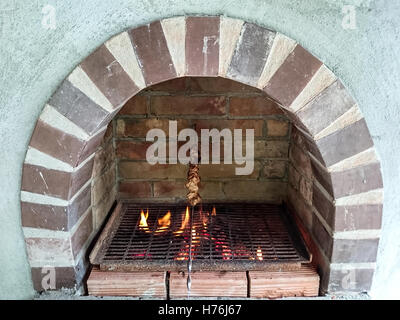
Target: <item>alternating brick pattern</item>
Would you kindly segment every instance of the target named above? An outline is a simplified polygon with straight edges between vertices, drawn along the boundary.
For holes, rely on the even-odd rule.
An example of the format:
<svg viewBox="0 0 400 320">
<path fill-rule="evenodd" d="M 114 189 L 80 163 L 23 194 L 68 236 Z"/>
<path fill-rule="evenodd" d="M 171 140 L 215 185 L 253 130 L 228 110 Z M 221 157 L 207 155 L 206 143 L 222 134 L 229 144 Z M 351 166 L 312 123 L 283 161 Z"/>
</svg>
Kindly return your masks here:
<svg viewBox="0 0 400 320">
<path fill-rule="evenodd" d="M 207 181 L 208 188 L 201 191 L 211 198 L 236 197 L 239 189 L 269 196 L 271 201 L 283 196 L 275 192 L 282 187 L 270 183 L 286 184 L 288 201 L 317 244 L 323 288 L 332 291 L 368 290 L 371 284 L 381 223 L 383 190 L 380 167 L 366 123 L 359 108 L 345 87 L 328 68 L 299 44 L 283 35 L 241 20 L 224 17 L 174 17 L 148 24 L 115 36 L 98 48 L 64 80 L 45 106 L 34 130 L 25 160 L 22 180 L 21 201 L 22 220 L 35 288 L 41 291 L 42 267 L 48 265 L 57 267 L 57 287 L 78 285 L 87 269 L 83 252 L 111 205 L 117 192 L 116 186 L 104 182 L 113 181 L 116 171 L 107 155 L 110 151 L 110 144 L 103 144 L 96 155 L 107 125 L 128 99 L 113 128 L 119 140 L 115 147 L 128 175 L 132 167 L 124 162 L 142 161 L 146 144 L 139 140 L 147 129 L 165 125 L 167 119 L 180 113 L 180 127 L 192 126 L 194 117 L 206 125 L 233 128 L 249 124 L 256 129 L 255 155 L 257 176 L 248 181 L 232 182 L 225 180 L 231 169 L 220 169 L 218 179 Z M 135 194 L 141 197 L 179 197 L 183 190 L 178 178 L 172 183 L 168 180 L 153 181 L 148 177 L 138 180 L 127 178 L 118 185 L 121 198 Z M 144 88 L 158 83 L 158 92 L 180 92 L 184 89 L 200 95 L 190 109 L 180 109 L 163 98 L 156 102 L 144 94 L 130 98 Z M 255 89 L 218 79 L 221 83 L 216 86 L 201 78 L 191 81 L 188 89 L 186 79 L 181 79 L 172 86 L 162 81 L 186 76 L 219 77 L 232 79 L 261 89 L 285 110 L 284 116 L 271 101 L 265 105 Z M 343 286 L 343 276 L 355 275 L 354 286 Z M 294 124 L 291 134 L 289 165 L 287 161 L 290 131 L 287 118 Z M 224 98 L 225 92 L 248 94 L 252 99 L 238 95 Z M 266 183 L 257 188 L 249 189 L 249 182 Z M 174 174 L 183 176 L 180 168 Z M 253 119 L 247 118 L 252 111 Z M 183 97 L 181 103 L 188 103 Z"/>
</svg>

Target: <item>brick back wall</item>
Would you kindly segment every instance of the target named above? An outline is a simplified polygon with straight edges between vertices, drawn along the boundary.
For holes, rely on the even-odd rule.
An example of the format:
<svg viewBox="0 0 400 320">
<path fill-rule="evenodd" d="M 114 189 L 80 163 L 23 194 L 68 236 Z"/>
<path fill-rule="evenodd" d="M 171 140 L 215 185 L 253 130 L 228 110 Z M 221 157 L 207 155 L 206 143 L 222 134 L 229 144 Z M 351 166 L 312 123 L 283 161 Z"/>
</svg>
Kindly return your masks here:
<svg viewBox="0 0 400 320">
<path fill-rule="evenodd" d="M 151 142 L 145 142 L 146 133 L 153 128 L 162 128 L 167 134 L 169 120 L 176 120 L 178 124 L 178 131 L 184 128 L 195 128 L 199 131 L 204 128 L 255 129 L 255 160 L 253 174 L 246 176 L 236 176 L 235 171 L 237 164 L 212 164 L 200 166 L 201 183 L 200 194 L 205 201 L 219 201 L 240 200 L 280 202 L 286 198 L 290 129 L 289 121 L 279 108 L 259 90 L 223 78 L 179 78 L 152 87 L 140 93 L 130 100 L 113 120 L 113 139 L 116 155 L 116 165 L 118 192 L 118 198 L 145 201 L 151 200 L 170 201 L 184 200 L 187 192 L 185 184 L 188 167 L 182 164 L 150 165 L 146 160 L 146 151 Z M 221 149 L 223 155 L 223 143 Z"/>
</svg>

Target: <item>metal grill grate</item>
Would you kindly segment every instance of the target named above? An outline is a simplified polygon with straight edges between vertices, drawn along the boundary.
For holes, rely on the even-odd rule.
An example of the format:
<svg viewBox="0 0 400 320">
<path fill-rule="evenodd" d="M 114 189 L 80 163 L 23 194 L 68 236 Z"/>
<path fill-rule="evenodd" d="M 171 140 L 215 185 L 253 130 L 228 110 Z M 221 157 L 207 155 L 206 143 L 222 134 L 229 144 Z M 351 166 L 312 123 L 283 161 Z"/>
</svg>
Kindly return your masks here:
<svg viewBox="0 0 400 320">
<path fill-rule="evenodd" d="M 298 268 L 302 262 L 309 262 L 310 258 L 302 240 L 298 235 L 294 227 L 289 221 L 282 206 L 256 203 L 204 204 L 196 207 L 191 230 L 190 223 L 185 223 L 186 205 L 156 204 L 142 204 L 124 203 L 109 229 L 105 230 L 106 234 L 94 262 L 104 270 L 185 270 L 189 253 L 190 243 L 192 247 L 193 270 L 229 270 L 233 271 L 246 270 L 262 270 L 278 268 Z M 163 228 L 158 220 L 165 216 L 170 211 L 170 224 Z M 140 226 L 142 209 L 145 214 L 148 210 L 147 226 Z M 190 242 L 190 232 L 192 232 L 192 242 Z"/>
</svg>

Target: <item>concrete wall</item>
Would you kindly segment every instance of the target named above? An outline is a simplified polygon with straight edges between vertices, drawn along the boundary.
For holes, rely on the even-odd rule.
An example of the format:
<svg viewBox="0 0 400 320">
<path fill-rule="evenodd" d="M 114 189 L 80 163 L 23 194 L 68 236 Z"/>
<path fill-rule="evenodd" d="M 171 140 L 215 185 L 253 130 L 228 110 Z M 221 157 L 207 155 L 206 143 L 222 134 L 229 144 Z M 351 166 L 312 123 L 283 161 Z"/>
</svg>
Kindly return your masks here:
<svg viewBox="0 0 400 320">
<path fill-rule="evenodd" d="M 46 101 L 65 77 L 93 50 L 113 35 L 127 29 L 166 17 L 187 14 L 217 15 L 222 14 L 243 19 L 280 32 L 294 39 L 324 62 L 345 84 L 358 102 L 365 116 L 383 167 L 385 195 L 383 230 L 378 259 L 378 265 L 371 294 L 375 298 L 399 297 L 400 277 L 400 198 L 396 192 L 400 183 L 400 172 L 398 164 L 400 160 L 399 120 L 400 82 L 399 40 L 400 19 L 400 2 L 389 0 L 251 0 L 244 1 L 232 0 L 142 0 L 88 1 L 44 0 L 27 1 L 21 0 L 3 0 L 0 5 L 0 68 L 1 72 L 0 101 L 0 262 L 0 298 L 31 298 L 33 293 L 21 226 L 19 197 L 21 170 L 30 136 L 37 119 Z M 347 3 L 356 7 L 356 30 L 342 29 L 343 8 Z M 42 26 L 42 8 L 49 4 L 56 8 L 56 28 L 48 30 Z"/>
</svg>

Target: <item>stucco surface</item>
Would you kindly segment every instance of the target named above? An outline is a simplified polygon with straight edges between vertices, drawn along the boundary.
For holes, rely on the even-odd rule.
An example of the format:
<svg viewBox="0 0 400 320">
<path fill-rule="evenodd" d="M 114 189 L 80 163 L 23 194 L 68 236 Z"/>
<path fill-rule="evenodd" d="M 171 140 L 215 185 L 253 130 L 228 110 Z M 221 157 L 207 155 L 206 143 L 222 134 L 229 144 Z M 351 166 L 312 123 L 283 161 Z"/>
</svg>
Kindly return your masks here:
<svg viewBox="0 0 400 320">
<path fill-rule="evenodd" d="M 358 102 L 364 114 L 383 166 L 385 199 L 382 235 L 378 258 L 378 265 L 371 294 L 373 298 L 400 298 L 398 291 L 400 284 L 400 199 L 398 193 L 400 182 L 400 124 L 400 61 L 398 53 L 400 49 L 400 2 L 391 0 L 219 0 L 115 0 L 111 1 L 91 0 L 37 0 L 33 1 L 17 0 L 1 0 L 0 8 L 0 215 L 0 298 L 33 298 L 33 292 L 21 226 L 19 203 L 22 165 L 33 128 L 45 103 L 57 87 L 79 62 L 110 37 L 123 31 L 155 20 L 178 15 L 224 15 L 249 21 L 278 31 L 294 39 L 324 62 L 345 84 Z M 347 3 L 356 7 L 356 30 L 342 29 L 343 8 Z M 42 8 L 49 4 L 56 8 L 56 29 L 47 31 L 42 25 Z"/>
</svg>

